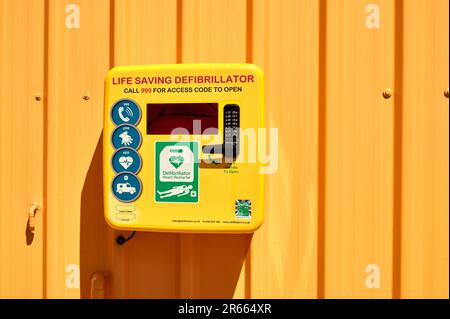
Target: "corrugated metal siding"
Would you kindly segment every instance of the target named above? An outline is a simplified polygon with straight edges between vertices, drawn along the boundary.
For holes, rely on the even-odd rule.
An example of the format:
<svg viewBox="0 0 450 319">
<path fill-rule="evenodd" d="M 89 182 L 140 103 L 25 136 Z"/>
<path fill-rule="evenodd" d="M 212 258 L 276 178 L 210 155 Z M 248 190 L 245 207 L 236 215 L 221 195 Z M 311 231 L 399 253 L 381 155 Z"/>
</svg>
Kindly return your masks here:
<svg viewBox="0 0 450 319">
<path fill-rule="evenodd" d="M 0 297 L 89 298 L 93 273 L 105 274 L 105 297 L 145 298 L 149 297 L 326 298 L 430 297 L 449 298 L 449 105 L 443 91 L 448 90 L 449 48 L 449 2 L 445 0 L 373 0 L 380 9 L 381 28 L 367 29 L 367 0 L 236 0 L 218 1 L 196 0 L 73 0 L 0 0 L 0 144 Z M 103 220 L 101 195 L 103 78 L 111 66 L 186 62 L 251 62 L 259 65 L 266 73 L 267 126 L 279 128 L 279 169 L 267 178 L 265 225 L 253 235 L 208 235 L 139 233 L 123 247 L 114 244 L 120 232 L 110 229 Z M 72 2 L 80 8 L 80 28 L 66 29 L 66 7 Z M 33 239 L 26 231 L 28 208 L 34 201 L 42 207 L 36 217 L 36 232 Z M 380 288 L 366 288 L 367 268 L 371 263 L 380 267 Z M 382 93 L 389 88 L 394 92 L 391 99 L 384 99 Z M 80 286 L 76 285 L 79 266 Z"/>
</svg>

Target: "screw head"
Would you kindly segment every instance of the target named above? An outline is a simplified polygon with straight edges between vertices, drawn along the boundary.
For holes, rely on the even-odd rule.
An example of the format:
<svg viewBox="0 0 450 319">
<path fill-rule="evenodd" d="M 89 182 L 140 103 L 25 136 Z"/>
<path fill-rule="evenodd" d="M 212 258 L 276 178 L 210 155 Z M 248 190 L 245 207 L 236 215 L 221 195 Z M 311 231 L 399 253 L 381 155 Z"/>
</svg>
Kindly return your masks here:
<svg viewBox="0 0 450 319">
<path fill-rule="evenodd" d="M 85 92 L 82 97 L 83 99 L 87 101 L 88 100 L 90 99 L 90 95 L 89 92 Z"/>
<path fill-rule="evenodd" d="M 392 93 L 393 94 L 391 89 L 385 89 L 382 94 L 385 99 L 388 99 L 392 97 Z"/>
<path fill-rule="evenodd" d="M 41 101 L 42 99 L 42 97 L 40 93 L 39 93 L 35 95 L 35 100 L 37 101 Z"/>
<path fill-rule="evenodd" d="M 446 88 L 444 91 L 444 95 L 448 100 L 449 96 L 449 88 Z"/>
</svg>

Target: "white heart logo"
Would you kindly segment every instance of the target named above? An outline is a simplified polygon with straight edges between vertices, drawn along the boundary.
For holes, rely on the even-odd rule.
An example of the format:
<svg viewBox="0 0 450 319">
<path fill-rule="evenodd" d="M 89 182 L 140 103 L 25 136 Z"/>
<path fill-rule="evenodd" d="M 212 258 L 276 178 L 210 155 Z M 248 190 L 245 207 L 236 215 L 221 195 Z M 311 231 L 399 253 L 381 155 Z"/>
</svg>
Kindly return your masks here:
<svg viewBox="0 0 450 319">
<path fill-rule="evenodd" d="M 130 167 L 133 163 L 133 158 L 129 156 L 127 157 L 123 156 L 119 158 L 119 162 L 122 166 L 123 167 L 126 169 Z"/>
</svg>

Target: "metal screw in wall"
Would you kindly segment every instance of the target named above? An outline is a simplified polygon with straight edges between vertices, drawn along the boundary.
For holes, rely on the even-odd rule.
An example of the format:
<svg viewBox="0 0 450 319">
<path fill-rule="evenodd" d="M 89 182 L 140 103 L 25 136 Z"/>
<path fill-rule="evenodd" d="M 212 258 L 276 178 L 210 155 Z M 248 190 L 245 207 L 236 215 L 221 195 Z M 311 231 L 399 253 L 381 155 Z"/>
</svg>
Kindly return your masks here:
<svg viewBox="0 0 450 319">
<path fill-rule="evenodd" d="M 393 94 L 391 89 L 386 89 L 382 92 L 384 93 L 382 94 L 385 99 L 390 99 L 392 97 L 392 93 Z"/>
<path fill-rule="evenodd" d="M 42 99 L 42 97 L 40 93 L 37 93 L 35 96 L 35 100 L 37 101 L 41 101 Z"/>
<path fill-rule="evenodd" d="M 85 92 L 82 97 L 83 99 L 87 101 L 88 100 L 90 99 L 90 95 L 89 92 Z"/>
<path fill-rule="evenodd" d="M 448 100 L 449 96 L 449 88 L 446 88 L 444 91 L 444 95 Z"/>
</svg>

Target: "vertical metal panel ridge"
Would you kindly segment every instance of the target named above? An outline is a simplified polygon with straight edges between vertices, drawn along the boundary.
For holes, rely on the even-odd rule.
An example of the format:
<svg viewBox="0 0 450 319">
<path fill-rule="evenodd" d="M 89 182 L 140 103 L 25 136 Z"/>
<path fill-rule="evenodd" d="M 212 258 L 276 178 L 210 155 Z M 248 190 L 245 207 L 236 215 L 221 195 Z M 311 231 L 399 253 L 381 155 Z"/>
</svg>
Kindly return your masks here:
<svg viewBox="0 0 450 319">
<path fill-rule="evenodd" d="M 115 59 L 115 54 L 114 56 L 115 50 L 114 51 L 115 46 L 115 24 L 116 26 L 115 17 L 115 4 L 116 0 L 110 0 L 109 3 L 109 33 L 109 65 L 110 69 L 114 67 Z"/>
<path fill-rule="evenodd" d="M 318 121 L 318 184 L 318 213 L 317 250 L 317 298 L 321 299 L 325 298 L 325 256 L 326 216 L 326 139 L 326 117 L 327 97 L 326 93 L 327 85 L 326 86 L 327 78 L 327 0 L 320 0 L 319 7 L 319 81 L 318 88 L 319 92 Z"/>
<path fill-rule="evenodd" d="M 182 53 L 183 45 L 183 34 L 182 30 L 183 20 L 183 1 L 181 0 L 177 0 L 176 5 L 176 63 L 182 63 L 182 57 L 183 51 Z"/>
<path fill-rule="evenodd" d="M 43 79 L 43 105 L 43 147 L 43 211 L 43 226 L 44 224 L 43 243 L 43 298 L 47 298 L 47 248 L 48 244 L 47 239 L 47 218 L 48 196 L 48 151 L 49 147 L 48 134 L 48 125 L 49 121 L 48 106 L 48 100 L 49 91 L 48 87 L 49 75 L 48 73 L 49 69 L 49 23 L 50 18 L 49 15 L 49 0 L 44 0 L 44 39 L 43 48 L 44 52 L 43 59 L 43 70 L 44 74 Z"/>
<path fill-rule="evenodd" d="M 253 39 L 254 25 L 253 19 L 254 11 L 253 9 L 254 5 L 253 0 L 246 0 L 246 63 L 253 63 Z M 252 278 L 251 274 L 252 268 L 252 244 L 250 243 L 247 254 L 244 264 L 244 274 L 243 278 L 244 282 L 244 290 L 243 294 L 244 298 L 250 299 L 252 295 L 251 282 Z"/>
<path fill-rule="evenodd" d="M 253 5 L 253 0 L 246 0 L 246 62 L 248 63 L 252 63 L 253 57 L 253 13 L 254 15 L 253 9 L 254 3 Z"/>
<path fill-rule="evenodd" d="M 395 97 L 394 122 L 394 173 L 393 188 L 394 192 L 393 199 L 393 241 L 392 270 L 393 274 L 392 289 L 392 296 L 395 300 L 401 297 L 401 274 L 402 244 L 402 194 L 403 170 L 402 166 L 403 158 L 403 146 L 402 142 L 403 136 L 403 73 L 404 46 L 403 35 L 404 22 L 403 18 L 404 14 L 404 0 L 397 0 L 395 3 L 395 87 L 394 91 Z"/>
<path fill-rule="evenodd" d="M 250 244 L 244 264 L 245 268 L 244 281 L 245 279 L 244 286 L 244 298 L 249 299 L 253 298 L 252 297 L 252 244 Z"/>
</svg>

